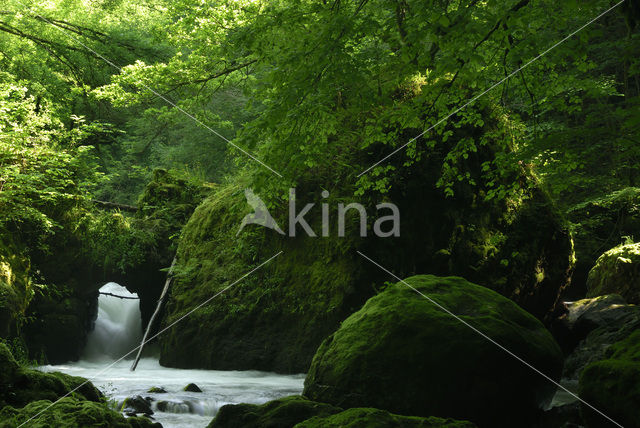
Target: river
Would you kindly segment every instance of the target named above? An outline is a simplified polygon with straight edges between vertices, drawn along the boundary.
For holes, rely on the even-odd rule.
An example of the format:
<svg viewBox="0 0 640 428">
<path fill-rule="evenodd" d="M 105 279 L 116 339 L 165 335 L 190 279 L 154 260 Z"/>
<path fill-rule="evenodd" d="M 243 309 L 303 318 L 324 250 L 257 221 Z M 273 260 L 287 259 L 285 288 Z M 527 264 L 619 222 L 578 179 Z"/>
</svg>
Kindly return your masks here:
<svg viewBox="0 0 640 428">
<path fill-rule="evenodd" d="M 173 369 L 160 366 L 156 357 L 142 358 L 135 372 L 129 371 L 133 360 L 122 360 L 106 370 L 113 362 L 139 344 L 142 333 L 138 300 L 134 300 L 137 296 L 128 292 L 125 288 L 113 283 L 107 283 L 100 291 L 133 299 L 124 299 L 100 294 L 98 314 L 94 330 L 90 333 L 87 344 L 80 361 L 61 365 L 43 366 L 39 368 L 46 371 L 57 371 L 90 379 L 112 402 L 113 407 L 120 408 L 125 398 L 137 395 L 151 398 L 154 419 L 166 428 L 193 427 L 207 427 L 221 406 L 231 403 L 249 403 L 260 404 L 280 397 L 302 393 L 304 375 L 285 375 L 256 371 L 228 371 Z M 189 383 L 196 383 L 203 392 L 186 392 L 182 389 Z M 151 387 L 163 387 L 167 393 L 148 393 Z"/>
</svg>

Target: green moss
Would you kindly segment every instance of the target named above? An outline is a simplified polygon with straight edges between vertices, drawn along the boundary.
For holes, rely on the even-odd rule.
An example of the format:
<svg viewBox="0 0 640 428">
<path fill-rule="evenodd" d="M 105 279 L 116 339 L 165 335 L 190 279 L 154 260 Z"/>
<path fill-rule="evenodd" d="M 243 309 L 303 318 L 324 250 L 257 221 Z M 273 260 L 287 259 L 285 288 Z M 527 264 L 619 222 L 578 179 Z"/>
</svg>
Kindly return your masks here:
<svg viewBox="0 0 640 428">
<path fill-rule="evenodd" d="M 589 273 L 587 284 L 588 292 L 586 297 L 593 297 L 613 293 L 622 295 L 628 303 L 640 304 L 640 243 L 636 243 L 618 246 L 606 252 L 598 258 L 596 264 Z"/>
<path fill-rule="evenodd" d="M 208 428 L 291 428 L 298 423 L 306 420 L 315 416 L 329 416 L 343 410 L 327 404 L 314 402 L 299 396 L 292 396 L 271 401 L 262 405 L 244 404 L 229 405 L 223 406 L 210 424 Z"/>
<path fill-rule="evenodd" d="M 555 391 L 554 386 L 485 338 L 403 284 L 399 283 L 367 301 L 363 308 L 346 319 L 337 331 L 323 342 L 315 355 L 305 383 L 304 395 L 311 399 L 344 407 L 373 407 L 410 415 L 454 417 L 488 426 L 512 426 L 513 421 L 532 419 L 539 406 L 551 399 Z M 497 342 L 553 378 L 559 378 L 562 367 L 562 355 L 559 347 L 542 324 L 511 301 L 488 289 L 471 283 L 459 277 L 439 277 L 424 275 L 406 279 L 409 284 Z"/>
<path fill-rule="evenodd" d="M 588 365 L 581 374 L 579 385 L 579 394 L 581 398 L 626 428 L 640 428 L 640 412 L 638 412 L 638 403 L 640 403 L 640 362 L 621 359 L 607 359 Z M 599 414 L 583 405 L 582 412 L 585 423 L 590 428 L 597 428 L 611 424 Z"/>
<path fill-rule="evenodd" d="M 434 417 L 416 417 L 396 415 L 386 411 L 370 408 L 352 408 L 331 416 L 317 416 L 295 425 L 295 428 L 407 428 L 472 428 L 476 426 L 472 423 L 464 421 L 459 421 Z"/>
<path fill-rule="evenodd" d="M 282 255 L 182 321 L 180 329 L 172 329 L 161 337 L 161 363 L 169 366 L 226 369 L 260 369 L 284 372 L 305 372 L 318 344 L 338 325 L 339 321 L 362 304 L 374 292 L 369 282 L 362 282 L 362 271 L 354 254 L 346 254 L 352 241 L 338 238 L 315 239 L 306 237 L 286 238 L 274 232 L 251 224 L 236 238 L 237 231 L 243 217 L 249 211 L 241 187 L 225 185 L 197 208 L 182 233 L 178 254 L 179 265 L 176 269 L 177 279 L 172 286 L 165 325 L 178 318 L 246 274 L 263 261 L 281 251 Z"/>
<path fill-rule="evenodd" d="M 571 221 L 575 243 L 577 260 L 575 273 L 572 279 L 572 288 L 576 288 L 576 297 L 584 296 L 588 274 L 603 251 L 620 243 L 628 236 L 634 236 L 640 228 L 640 188 L 628 187 L 599 198 L 589 200 L 573 207 L 567 212 L 567 217 Z"/>
<path fill-rule="evenodd" d="M 356 252 L 361 251 L 400 275 L 422 272 L 465 275 L 514 299 L 542 319 L 554 305 L 560 289 L 565 283 L 570 272 L 572 251 L 570 241 L 553 209 L 539 192 L 508 209 L 500 204 L 485 206 L 477 196 L 464 194 L 452 200 L 416 181 L 409 184 L 401 194 L 396 195 L 403 218 L 401 237 L 392 239 L 360 238 L 357 232 L 359 225 L 354 211 L 347 217 L 345 238 L 338 238 L 334 222 L 329 237 L 308 237 L 299 229 L 295 239 L 255 225 L 249 225 L 236 237 L 243 216 L 251 211 L 245 200 L 242 183 L 220 186 L 196 209 L 182 232 L 178 250 L 177 280 L 173 282 L 163 325 L 167 326 L 242 277 L 238 283 L 182 321 L 180 329 L 171 329 L 160 338 L 162 364 L 173 367 L 220 369 L 260 369 L 284 372 L 305 372 L 320 342 L 338 327 L 339 323 L 383 287 L 387 278 Z M 306 183 L 298 183 L 297 206 L 313 201 L 315 207 L 306 218 L 313 230 L 320 234 L 320 203 L 328 203 L 330 220 L 337 223 L 337 205 L 353 200 L 347 189 L 336 189 L 326 201 Z M 286 202 L 271 201 L 269 208 L 279 225 L 286 230 L 288 215 Z M 364 198 L 371 226 L 376 215 L 375 201 Z M 278 258 L 247 277 L 243 277 L 261 263 L 279 252 Z"/>
<path fill-rule="evenodd" d="M 143 417 L 127 418 L 101 404 L 88 401 L 79 401 L 73 398 L 64 398 L 51 407 L 51 402 L 46 400 L 33 402 L 21 409 L 16 409 L 10 406 L 3 408 L 0 412 L 0 428 L 15 428 L 41 412 L 40 415 L 29 421 L 28 426 L 32 428 L 48 428 L 52 427 L 73 428 L 109 427 L 114 428 L 141 428 L 154 427 L 158 428 L 162 426 Z"/>
<path fill-rule="evenodd" d="M 33 401 L 42 400 L 49 400 L 54 401 L 72 391 L 71 396 L 78 399 L 96 402 L 101 401 L 104 396 L 86 379 L 57 372 L 47 373 L 19 366 L 6 346 L 0 342 L 0 392 L 0 408 L 4 405 L 11 405 L 15 407 L 21 407 Z"/>
<path fill-rule="evenodd" d="M 32 294 L 31 282 L 29 277 L 30 267 L 29 260 L 19 248 L 10 241 L 9 237 L 0 235 L 0 338 L 8 339 L 17 336 L 20 324 L 22 324 L 25 311 Z"/>
</svg>

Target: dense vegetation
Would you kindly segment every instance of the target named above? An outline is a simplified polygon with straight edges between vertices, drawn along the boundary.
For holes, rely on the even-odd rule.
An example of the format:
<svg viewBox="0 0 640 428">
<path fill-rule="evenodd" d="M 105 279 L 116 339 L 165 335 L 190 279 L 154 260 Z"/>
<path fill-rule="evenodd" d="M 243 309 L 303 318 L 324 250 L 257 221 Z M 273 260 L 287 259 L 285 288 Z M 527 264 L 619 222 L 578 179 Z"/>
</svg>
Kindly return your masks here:
<svg viewBox="0 0 640 428">
<path fill-rule="evenodd" d="M 588 333 L 564 326 L 562 300 L 621 293 L 628 303 L 638 303 L 638 253 L 640 190 L 640 6 L 637 1 L 466 0 L 444 1 L 390 0 L 54 0 L 35 4 L 6 0 L 0 7 L 0 341 L 0 350 L 23 364 L 78 359 L 96 312 L 97 289 L 107 280 L 116 280 L 140 295 L 143 321 L 148 322 L 172 261 L 176 256 L 175 281 L 161 323 L 167 326 L 281 250 L 281 258 L 184 321 L 182 331 L 170 331 L 160 339 L 161 363 L 181 367 L 306 371 L 319 345 L 371 298 L 392 289 L 388 277 L 356 253 L 361 250 L 403 278 L 418 274 L 457 275 L 511 299 L 550 329 L 566 354 Z M 247 187 L 262 198 L 280 226 L 287 224 L 290 187 L 296 187 L 297 204 L 317 203 L 306 219 L 320 236 L 320 202 L 327 202 L 333 220 L 339 203 L 360 202 L 371 216 L 379 202 L 394 202 L 402 213 L 402 236 L 388 240 L 358 237 L 358 220 L 352 211 L 347 218 L 346 237 L 337 237 L 334 222 L 328 237 L 289 237 L 251 225 L 236 233 L 247 209 L 242 192 Z M 626 371 L 637 378 L 637 359 L 617 352 L 585 373 L 584 391 L 608 405 L 595 388 L 606 370 Z M 359 412 L 368 417 L 381 409 L 308 414 L 340 424 Z M 19 421 L 24 415 L 12 408 L 0 413 Z M 381 417 L 400 420 L 404 417 L 385 412 Z M 638 422 L 616 407 L 625 421 Z M 609 386 L 624 395 L 625 387 Z M 402 406 L 384 409 L 397 414 Z"/>
</svg>

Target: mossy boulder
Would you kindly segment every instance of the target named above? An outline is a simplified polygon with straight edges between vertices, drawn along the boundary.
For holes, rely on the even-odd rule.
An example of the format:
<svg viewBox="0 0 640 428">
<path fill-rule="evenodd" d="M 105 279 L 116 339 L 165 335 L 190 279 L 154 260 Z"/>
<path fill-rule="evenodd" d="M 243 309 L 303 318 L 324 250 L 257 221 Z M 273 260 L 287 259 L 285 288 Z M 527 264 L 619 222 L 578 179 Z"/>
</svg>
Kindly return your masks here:
<svg viewBox="0 0 640 428">
<path fill-rule="evenodd" d="M 16 361 L 6 345 L 0 343 L 0 392 L 0 408 L 6 405 L 17 407 L 22 407 L 33 401 L 42 400 L 49 400 L 53 401 L 73 391 L 72 396 L 77 399 L 98 402 L 102 400 L 103 396 L 91 383 L 80 377 L 76 377 L 57 372 L 47 373 L 20 366 Z"/>
<path fill-rule="evenodd" d="M 0 412 L 0 428 L 15 428 L 28 421 L 29 428 L 48 428 L 52 427 L 69 428 L 96 428 L 100 427 L 121 428 L 162 428 L 161 424 L 155 423 L 144 417 L 125 418 L 123 415 L 108 408 L 105 404 L 88 401 L 81 401 L 74 398 L 67 397 L 62 399 L 54 405 L 49 400 L 35 401 L 20 409 L 9 406 L 4 407 Z M 33 416 L 41 412 L 39 416 L 29 421 Z"/>
<path fill-rule="evenodd" d="M 474 422 L 481 426 L 513 426 L 515 420 L 522 427 L 535 418 L 539 408 L 550 401 L 556 389 L 553 384 L 464 324 L 432 303 L 431 299 L 550 377 L 558 380 L 562 369 L 562 353 L 554 339 L 541 323 L 514 303 L 495 292 L 457 277 L 436 277 L 429 274 L 409 278 L 405 281 L 425 296 L 420 295 L 402 283 L 397 283 L 371 299 L 358 311 L 345 320 L 337 331 L 324 341 L 315 355 L 305 383 L 303 396 L 342 407 L 373 407 L 404 415 L 451 417 Z"/>
<path fill-rule="evenodd" d="M 317 416 L 295 425 L 295 428 L 473 428 L 477 426 L 472 423 L 464 421 L 459 421 L 434 417 L 417 417 L 397 415 L 382 410 L 370 408 L 354 408 L 329 416 Z"/>
<path fill-rule="evenodd" d="M 636 304 L 640 304 L 640 243 L 633 243 L 619 246 L 611 249 L 600 256 L 597 260 L 595 265 L 589 273 L 587 283 L 587 297 L 594 297 L 613 293 L 620 294 L 629 303 Z"/>
<path fill-rule="evenodd" d="M 597 302 L 609 301 L 620 302 L 616 299 L 593 298 L 584 300 L 585 304 L 580 306 L 590 306 L 587 302 L 593 302 L 595 311 L 589 311 L 582 314 L 585 319 L 581 321 L 579 316 L 574 328 L 575 339 L 579 341 L 565 359 L 563 378 L 573 383 L 578 381 L 584 368 L 590 364 L 606 358 L 608 352 L 611 345 L 624 339 L 640 328 L 640 307 L 636 305 L 631 305 L 615 303 L 598 309 Z"/>
<path fill-rule="evenodd" d="M 612 345 L 607 351 L 606 359 L 592 363 L 585 368 L 580 377 L 579 390 L 580 397 L 612 419 L 627 428 L 640 428 L 640 414 L 638 407 L 640 400 L 640 331 L 636 331 L 625 339 Z M 611 425 L 609 421 L 589 407 L 582 405 L 582 413 L 587 427 L 594 428 Z"/>
<path fill-rule="evenodd" d="M 315 416 L 328 416 L 339 412 L 343 409 L 328 404 L 311 401 L 299 396 L 289 396 L 260 405 L 246 404 L 225 405 L 221 408 L 213 421 L 209 424 L 208 428 L 291 428 L 299 423 Z"/>
<path fill-rule="evenodd" d="M 404 277 L 420 271 L 446 275 L 463 275 L 473 282 L 489 287 L 514 300 L 541 319 L 545 318 L 555 305 L 560 289 L 566 284 L 571 271 L 573 253 L 568 233 L 554 209 L 542 192 L 534 191 L 508 204 L 484 202 L 483 197 L 463 188 L 454 198 L 445 198 L 435 186 L 435 177 L 413 177 L 410 183 L 389 195 L 388 199 L 396 202 L 402 214 L 401 236 L 393 238 L 359 237 L 359 219 L 353 209 L 346 215 L 344 237 L 337 236 L 336 225 L 331 223 L 329 236 L 308 237 L 299 227 L 295 237 L 281 235 L 276 231 L 249 224 L 239 233 L 243 217 L 252 211 L 245 199 L 244 189 L 251 184 L 241 182 L 218 187 L 196 210 L 182 231 L 178 249 L 178 263 L 163 323 L 167 326 L 239 279 L 244 279 L 180 322 L 180 329 L 171 329 L 159 338 L 162 364 L 170 367 L 220 369 L 256 369 L 290 373 L 306 372 L 318 345 L 338 327 L 340 322 L 359 308 L 384 285 L 388 278 L 356 252 L 360 251 L 376 260 L 384 260 L 385 267 Z M 296 198 L 298 210 L 307 203 L 317 203 L 306 219 L 317 235 L 321 234 L 320 203 L 328 203 L 330 222 L 337 221 L 337 205 L 353 198 L 347 189 L 336 189 L 324 200 L 311 182 L 298 183 Z M 286 203 L 278 201 L 270 211 L 280 226 L 286 229 L 288 214 Z M 387 215 L 376 210 L 377 199 L 369 197 L 362 201 L 369 215 Z M 280 252 L 278 258 L 245 278 L 246 273 Z M 370 236 L 373 221 L 369 220 L 367 229 Z"/>
<path fill-rule="evenodd" d="M 571 285 L 567 290 L 567 299 L 578 299 L 585 296 L 588 273 L 592 269 L 602 252 L 622 242 L 628 237 L 636 236 L 640 227 L 640 187 L 628 187 L 601 197 L 582 202 L 568 210 L 567 217 L 572 223 L 576 257 L 576 267 L 572 278 Z"/>
</svg>

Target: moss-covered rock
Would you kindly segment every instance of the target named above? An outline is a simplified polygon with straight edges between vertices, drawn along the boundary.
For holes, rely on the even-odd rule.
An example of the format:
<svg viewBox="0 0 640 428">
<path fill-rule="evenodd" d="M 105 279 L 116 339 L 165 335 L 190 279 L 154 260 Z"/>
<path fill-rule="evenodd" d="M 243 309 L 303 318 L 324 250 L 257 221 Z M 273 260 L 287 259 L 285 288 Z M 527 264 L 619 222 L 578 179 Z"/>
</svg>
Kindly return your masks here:
<svg viewBox="0 0 640 428">
<path fill-rule="evenodd" d="M 461 190 L 454 198 L 445 198 L 437 187 L 429 185 L 435 177 L 416 178 L 388 197 L 398 204 L 402 216 L 401 236 L 394 238 L 358 237 L 359 221 L 353 210 L 347 215 L 345 237 L 338 237 L 335 223 L 331 224 L 329 236 L 310 238 L 299 228 L 295 237 L 284 236 L 273 230 L 250 224 L 237 234 L 243 217 L 251 211 L 245 200 L 244 187 L 240 184 L 221 186 L 198 207 L 183 230 L 178 249 L 177 279 L 172 285 L 164 325 L 168 325 L 240 278 L 264 261 L 282 251 L 276 260 L 253 273 L 182 321 L 179 329 L 171 329 L 160 337 L 161 364 L 174 367 L 220 369 L 257 369 L 291 373 L 306 371 L 319 344 L 348 316 L 385 285 L 388 278 L 358 254 L 356 249 L 383 263 L 401 277 L 421 272 L 462 275 L 515 300 L 540 318 L 544 318 L 553 307 L 570 273 L 573 254 L 568 233 L 546 197 L 538 190 L 511 202 L 508 208 L 500 203 L 484 202 L 482 196 Z M 298 210 L 308 202 L 317 203 L 307 219 L 316 234 L 321 235 L 320 203 L 326 202 L 329 207 L 330 222 L 337 222 L 337 205 L 353 198 L 345 189 L 337 189 L 326 199 L 311 189 L 315 183 L 298 184 L 296 195 Z M 280 226 L 286 229 L 288 214 L 286 204 L 274 203 L 272 214 Z M 376 200 L 363 201 L 370 216 L 387 215 L 376 211 Z M 373 221 L 369 220 L 367 232 L 370 236 Z"/>
<path fill-rule="evenodd" d="M 295 425 L 295 428 L 420 428 L 473 428 L 477 426 L 472 423 L 464 421 L 459 421 L 434 417 L 416 417 L 396 415 L 382 410 L 370 408 L 352 408 L 330 416 L 317 416 Z"/>
<path fill-rule="evenodd" d="M 573 224 L 573 234 L 575 243 L 576 261 L 575 271 L 568 292 L 567 299 L 576 299 L 584 297 L 586 290 L 587 275 L 602 252 L 624 241 L 625 237 L 637 235 L 637 231 L 640 230 L 640 188 L 634 187 L 629 187 L 599 198 L 589 200 L 572 207 L 567 213 L 567 217 Z"/>
<path fill-rule="evenodd" d="M 620 294 L 629 303 L 640 304 L 640 243 L 633 243 L 619 246 L 609 250 L 600 256 L 597 260 L 595 265 L 589 273 L 587 283 L 587 297 L 594 297 L 613 293 Z"/>
<path fill-rule="evenodd" d="M 576 339 L 581 338 L 575 347 L 565 358 L 563 377 L 573 383 L 578 381 L 584 368 L 591 363 L 604 359 L 611 345 L 626 338 L 640 327 L 640 307 L 633 305 L 614 304 L 607 307 L 603 307 L 590 315 L 588 311 L 582 315 L 588 318 L 581 323 L 579 318 L 575 325 Z M 594 304 L 605 299 L 593 298 L 583 302 L 593 302 Z M 581 337 L 584 332 L 586 337 Z"/>
<path fill-rule="evenodd" d="M 74 398 L 66 397 L 51 407 L 51 401 L 46 400 L 34 402 L 20 409 L 16 409 L 11 406 L 4 407 L 0 412 L 0 428 L 15 428 L 28 421 L 28 426 L 34 428 L 48 428 L 52 427 L 69 428 L 90 428 L 94 427 L 127 428 L 162 428 L 161 424 L 152 422 L 148 419 L 143 417 L 126 418 L 121 414 L 110 409 L 105 404 L 88 401 L 80 401 Z M 41 412 L 43 412 L 32 420 L 28 420 Z"/>
<path fill-rule="evenodd" d="M 587 402 L 620 424 L 628 428 L 640 428 L 640 413 L 637 406 L 640 402 L 640 331 L 636 331 L 624 340 L 613 344 L 607 351 L 608 358 L 588 365 L 581 374 L 579 386 L 579 395 Z M 592 428 L 607 426 L 610 422 L 587 406 L 582 405 L 582 413 L 587 427 Z"/>
<path fill-rule="evenodd" d="M 224 405 L 207 428 L 291 428 L 299 423 L 315 416 L 328 416 L 342 411 L 342 409 L 328 404 L 311 401 L 299 396 L 291 396 L 271 401 L 262 405 L 246 404 Z"/>
<path fill-rule="evenodd" d="M 459 277 L 441 277 L 422 275 L 405 280 L 426 297 L 420 295 L 402 283 L 396 284 L 369 300 L 363 308 L 346 319 L 338 330 L 323 342 L 315 355 L 305 383 L 304 395 L 311 399 L 344 407 L 373 407 L 407 415 L 450 417 L 474 422 L 481 426 L 513 426 L 515 420 L 522 427 L 531 421 L 541 405 L 549 401 L 555 392 L 555 386 L 491 342 L 432 303 L 431 299 L 446 308 L 461 319 L 551 377 L 558 379 L 562 368 L 562 354 L 558 345 L 542 324 L 511 301 L 488 289 L 471 283 Z"/>
<path fill-rule="evenodd" d="M 42 400 L 49 400 L 54 401 L 72 391 L 72 397 L 82 400 L 97 402 L 101 401 L 103 396 L 91 383 L 80 377 L 76 377 L 61 373 L 47 373 L 19 366 L 6 346 L 0 342 L 0 392 L 0 408 L 6 405 L 17 407 L 22 407 L 33 401 Z"/>
</svg>

